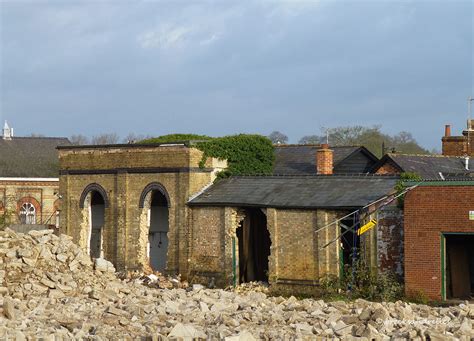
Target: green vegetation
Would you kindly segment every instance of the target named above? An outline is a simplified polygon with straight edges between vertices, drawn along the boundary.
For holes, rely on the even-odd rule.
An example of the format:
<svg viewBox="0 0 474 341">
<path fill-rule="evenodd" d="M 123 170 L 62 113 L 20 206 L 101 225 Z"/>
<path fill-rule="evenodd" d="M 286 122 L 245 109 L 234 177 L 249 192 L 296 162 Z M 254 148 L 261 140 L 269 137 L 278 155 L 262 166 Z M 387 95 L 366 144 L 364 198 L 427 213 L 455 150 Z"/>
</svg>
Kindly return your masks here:
<svg viewBox="0 0 474 341">
<path fill-rule="evenodd" d="M 403 286 L 395 274 L 387 273 L 381 273 L 377 274 L 372 272 L 369 267 L 363 259 L 357 259 L 354 271 L 351 267 L 347 266 L 342 277 L 327 277 L 321 281 L 321 288 L 325 299 L 354 299 L 361 298 L 373 301 L 395 301 L 403 298 Z"/>
<path fill-rule="evenodd" d="M 417 182 L 422 181 L 422 180 L 421 176 L 416 173 L 410 172 L 400 173 L 400 178 L 397 182 L 395 186 L 395 190 L 397 191 L 397 195 L 402 193 L 406 188 L 405 183 L 407 181 L 412 181 Z M 399 197 L 398 198 L 398 207 L 402 209 L 403 209 L 404 205 L 404 195 Z"/>
<path fill-rule="evenodd" d="M 0 230 L 4 230 L 11 222 L 13 217 L 13 212 L 6 210 L 5 210 L 3 214 L 4 215 L 0 215 Z"/>
<path fill-rule="evenodd" d="M 218 174 L 218 178 L 222 178 L 234 175 L 272 175 L 274 156 L 274 149 L 271 141 L 266 137 L 259 135 L 253 135 L 243 134 L 213 138 L 205 135 L 183 134 L 172 134 L 144 140 L 140 143 L 164 143 L 198 141 L 193 145 L 197 148 L 203 151 L 203 157 L 200 163 L 200 167 L 204 168 L 207 158 L 212 157 L 228 160 L 228 168 L 224 171 Z"/>
<path fill-rule="evenodd" d="M 426 305 L 430 303 L 431 303 L 426 293 L 422 290 L 418 290 L 407 297 L 407 299 L 408 301 L 413 303 Z"/>
<path fill-rule="evenodd" d="M 148 138 L 144 140 L 140 141 L 140 143 L 150 144 L 155 143 L 170 143 L 185 142 L 196 141 L 209 140 L 213 139 L 212 137 L 204 135 L 190 134 L 169 134 L 167 135 L 160 136 L 158 137 Z"/>
</svg>

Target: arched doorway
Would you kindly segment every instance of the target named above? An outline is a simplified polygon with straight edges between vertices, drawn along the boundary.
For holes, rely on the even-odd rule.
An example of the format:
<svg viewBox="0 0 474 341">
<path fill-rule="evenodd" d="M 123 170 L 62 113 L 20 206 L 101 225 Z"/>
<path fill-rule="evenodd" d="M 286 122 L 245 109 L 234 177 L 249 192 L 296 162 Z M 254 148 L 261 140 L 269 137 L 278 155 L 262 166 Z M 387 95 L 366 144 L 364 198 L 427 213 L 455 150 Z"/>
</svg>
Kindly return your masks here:
<svg viewBox="0 0 474 341">
<path fill-rule="evenodd" d="M 152 194 L 149 217 L 150 221 L 149 226 L 149 239 L 148 243 L 149 247 L 148 252 L 150 264 L 153 270 L 162 272 L 166 268 L 166 264 L 168 247 L 168 237 L 169 225 L 168 214 L 169 216 L 168 207 L 168 203 L 166 198 L 160 191 L 153 191 Z"/>
<path fill-rule="evenodd" d="M 143 259 L 144 265 L 148 264 L 154 271 L 164 272 L 167 266 L 169 221 L 169 213 L 170 201 L 169 196 L 164 186 L 159 183 L 150 183 L 144 190 L 140 198 L 139 206 L 143 209 L 141 217 L 140 230 L 140 245 L 146 253 Z M 146 244 L 146 250 L 144 247 Z"/>
<path fill-rule="evenodd" d="M 267 219 L 265 213 L 259 208 L 249 208 L 245 210 L 245 217 L 236 231 L 237 239 L 238 237 L 239 281 L 240 283 L 256 281 L 268 282 L 269 261 L 271 241 L 270 234 L 267 228 Z"/>
<path fill-rule="evenodd" d="M 101 194 L 97 191 L 92 191 L 90 194 L 90 238 L 89 242 L 90 256 L 93 258 L 99 258 L 103 257 L 103 229 L 105 221 L 105 200 Z"/>
</svg>

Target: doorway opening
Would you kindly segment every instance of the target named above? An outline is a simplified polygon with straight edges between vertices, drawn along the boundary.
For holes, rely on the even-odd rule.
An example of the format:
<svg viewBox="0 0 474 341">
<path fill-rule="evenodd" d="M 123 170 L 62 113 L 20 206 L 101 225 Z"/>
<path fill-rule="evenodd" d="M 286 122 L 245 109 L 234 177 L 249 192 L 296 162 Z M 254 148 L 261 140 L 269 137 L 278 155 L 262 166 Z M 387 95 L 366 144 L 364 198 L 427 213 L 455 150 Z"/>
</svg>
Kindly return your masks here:
<svg viewBox="0 0 474 341">
<path fill-rule="evenodd" d="M 446 260 L 446 297 L 452 299 L 472 299 L 474 296 L 474 234 L 445 234 Z"/>
<path fill-rule="evenodd" d="M 340 227 L 340 233 L 341 237 L 340 240 L 341 254 L 340 252 L 341 275 L 348 274 L 350 273 L 352 268 L 355 263 L 359 259 L 360 247 L 360 238 L 357 234 L 358 224 L 355 217 L 351 218 L 344 219 L 339 223 Z"/>
<path fill-rule="evenodd" d="M 267 228 L 267 219 L 265 214 L 258 208 L 245 209 L 245 217 L 236 230 L 236 234 L 238 239 L 239 279 L 239 283 L 243 283 L 247 282 L 256 281 L 268 282 L 269 261 L 271 241 L 269 232 Z"/>
<path fill-rule="evenodd" d="M 151 268 L 155 271 L 163 272 L 166 267 L 168 247 L 169 216 L 168 202 L 164 194 L 157 190 L 152 192 L 152 195 L 149 213 L 149 225 L 148 248 L 148 254 Z"/>
<path fill-rule="evenodd" d="M 101 194 L 97 191 L 92 191 L 90 195 L 91 195 L 90 214 L 91 214 L 90 223 L 91 227 L 90 244 L 89 242 L 90 250 L 90 256 L 93 258 L 99 258 L 103 257 L 103 230 L 105 219 L 105 201 Z"/>
</svg>

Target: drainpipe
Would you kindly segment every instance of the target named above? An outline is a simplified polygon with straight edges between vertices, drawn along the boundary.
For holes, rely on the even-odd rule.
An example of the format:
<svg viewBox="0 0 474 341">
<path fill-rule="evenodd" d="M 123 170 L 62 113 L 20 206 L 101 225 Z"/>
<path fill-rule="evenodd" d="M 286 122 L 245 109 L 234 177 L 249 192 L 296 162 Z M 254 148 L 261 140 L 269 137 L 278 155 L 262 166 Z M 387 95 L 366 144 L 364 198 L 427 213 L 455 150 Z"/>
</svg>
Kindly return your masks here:
<svg viewBox="0 0 474 341">
<path fill-rule="evenodd" d="M 465 169 L 468 170 L 469 170 L 469 162 L 470 158 L 471 157 L 467 156 L 465 158 Z"/>
</svg>

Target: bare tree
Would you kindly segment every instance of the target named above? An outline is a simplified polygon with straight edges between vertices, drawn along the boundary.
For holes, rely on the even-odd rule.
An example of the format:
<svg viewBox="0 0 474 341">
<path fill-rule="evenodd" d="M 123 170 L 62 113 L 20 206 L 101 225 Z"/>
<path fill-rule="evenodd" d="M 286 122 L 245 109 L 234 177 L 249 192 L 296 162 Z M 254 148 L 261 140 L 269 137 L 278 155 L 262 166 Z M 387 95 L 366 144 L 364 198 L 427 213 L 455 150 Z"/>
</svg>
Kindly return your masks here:
<svg viewBox="0 0 474 341">
<path fill-rule="evenodd" d="M 80 134 L 76 134 L 78 135 L 73 135 L 69 138 L 70 142 L 74 145 L 86 145 L 90 143 L 88 137 Z"/>
<path fill-rule="evenodd" d="M 91 140 L 91 144 L 96 145 L 116 144 L 119 142 L 119 136 L 115 133 L 103 133 L 105 134 L 101 134 L 93 136 Z"/>
<path fill-rule="evenodd" d="M 301 144 L 321 144 L 326 139 L 322 136 L 316 135 L 306 135 L 308 136 L 303 136 L 299 141 L 298 143 Z"/>
<path fill-rule="evenodd" d="M 28 136 L 33 137 L 45 137 L 45 135 L 43 134 L 36 133 L 32 133 Z"/>
<path fill-rule="evenodd" d="M 288 137 L 284 134 L 278 131 L 274 131 L 268 135 L 268 138 L 275 144 L 286 144 L 288 141 Z"/>
<path fill-rule="evenodd" d="M 139 143 L 139 142 L 151 137 L 152 136 L 147 135 L 131 133 L 130 133 L 123 139 L 123 143 Z"/>
</svg>

